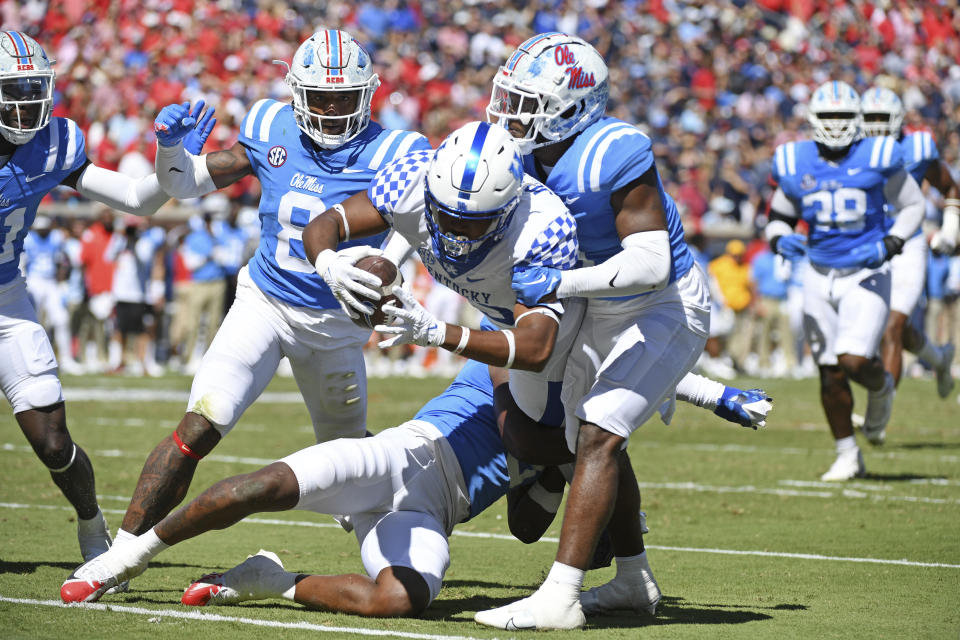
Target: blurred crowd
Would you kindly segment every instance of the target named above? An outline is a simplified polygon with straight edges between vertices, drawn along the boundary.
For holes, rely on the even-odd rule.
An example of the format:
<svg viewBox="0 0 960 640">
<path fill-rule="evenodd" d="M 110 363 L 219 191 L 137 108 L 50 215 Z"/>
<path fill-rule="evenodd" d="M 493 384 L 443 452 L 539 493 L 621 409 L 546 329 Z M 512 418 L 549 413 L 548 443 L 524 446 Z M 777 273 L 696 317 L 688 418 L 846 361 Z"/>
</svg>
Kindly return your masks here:
<svg viewBox="0 0 960 640">
<path fill-rule="evenodd" d="M 678 203 L 687 229 L 714 238 L 741 237 L 752 248 L 770 196 L 770 163 L 776 144 L 806 135 L 806 104 L 813 87 L 830 78 L 844 80 L 861 91 L 877 83 L 899 93 L 907 109 L 906 130 L 931 129 L 945 163 L 956 170 L 960 149 L 960 16 L 948 2 L 836 0 L 537 0 L 521 4 L 497 0 L 314 2 L 253 0 L 0 0 L 3 25 L 31 33 L 57 61 L 56 114 L 76 119 L 87 135 L 87 154 L 98 164 L 136 176 L 151 172 L 155 150 L 152 119 L 165 104 L 203 98 L 217 108 L 218 124 L 205 150 L 224 148 L 236 141 L 237 127 L 248 107 L 263 96 L 288 100 L 283 67 L 271 62 L 290 59 L 298 44 L 320 27 L 345 28 L 370 50 L 382 84 L 373 101 L 374 118 L 387 127 L 420 130 L 435 143 L 464 121 L 483 118 L 494 73 L 513 48 L 535 33 L 554 30 L 575 33 L 593 43 L 609 62 L 611 91 L 609 112 L 638 126 L 651 136 L 663 181 Z M 249 177 L 224 191 L 230 208 L 256 208 L 259 184 Z M 734 321 L 761 326 L 763 294 L 755 294 L 744 308 L 735 310 Z M 934 192 L 928 216 L 936 223 L 940 205 Z M 65 189 L 51 196 L 66 201 L 80 197 Z M 712 258 L 721 255 L 722 243 L 707 248 Z"/>
</svg>

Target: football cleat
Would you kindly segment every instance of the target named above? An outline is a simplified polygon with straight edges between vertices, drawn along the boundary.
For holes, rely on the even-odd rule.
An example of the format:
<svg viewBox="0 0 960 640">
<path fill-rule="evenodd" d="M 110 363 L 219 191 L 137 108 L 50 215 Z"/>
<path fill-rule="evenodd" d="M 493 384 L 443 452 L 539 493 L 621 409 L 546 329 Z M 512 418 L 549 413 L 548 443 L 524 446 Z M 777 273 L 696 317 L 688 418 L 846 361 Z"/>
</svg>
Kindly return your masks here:
<svg viewBox="0 0 960 640">
<path fill-rule="evenodd" d="M 772 409 L 772 398 L 766 395 L 765 391 L 758 389 L 741 390 L 734 387 L 726 386 L 714 410 L 715 414 L 724 419 L 753 429 L 766 426 L 766 417 Z"/>
<path fill-rule="evenodd" d="M 86 562 L 106 552 L 112 546 L 113 542 L 109 532 L 107 523 L 102 513 L 98 511 L 96 516 L 90 520 L 86 521 L 78 518 L 78 531 L 77 535 L 83 561 Z"/>
<path fill-rule="evenodd" d="M 865 468 L 861 452 L 857 447 L 851 450 L 839 453 L 835 461 L 827 472 L 821 476 L 821 481 L 844 481 L 859 477 L 865 476 Z"/>
<path fill-rule="evenodd" d="M 661 598 L 661 592 L 651 572 L 650 573 L 638 581 L 628 580 L 620 576 L 603 585 L 588 590 L 582 593 L 580 599 L 583 612 L 587 615 L 595 615 L 618 611 L 631 611 L 635 613 L 648 613 L 655 616 L 656 609 Z"/>
<path fill-rule="evenodd" d="M 951 371 L 951 367 L 955 352 L 955 346 L 951 343 L 947 343 L 941 347 L 941 357 L 940 366 L 935 368 L 938 395 L 942 398 L 947 398 L 953 389 L 954 383 L 954 379 Z"/>
<path fill-rule="evenodd" d="M 279 597 L 276 591 L 268 586 L 277 583 L 271 578 L 278 573 L 285 573 L 283 564 L 275 553 L 261 549 L 257 554 L 249 556 L 244 562 L 223 573 L 210 573 L 193 582 L 185 591 L 181 599 L 182 604 L 190 606 L 204 606 L 220 604 L 231 604 L 243 601 Z"/>
<path fill-rule="evenodd" d="M 555 629 L 572 629 L 581 628 L 585 623 L 585 617 L 579 601 L 575 601 L 566 607 L 542 587 L 538 591 L 528 597 L 495 609 L 477 612 L 474 618 L 477 623 L 509 631 Z"/>
<path fill-rule="evenodd" d="M 875 445 L 882 444 L 885 440 L 885 430 L 892 411 L 893 402 L 896 390 L 893 377 L 889 372 L 885 372 L 884 386 L 880 391 L 868 391 L 867 409 L 864 418 L 864 422 L 861 428 L 863 433 L 870 443 Z"/>
<path fill-rule="evenodd" d="M 61 586 L 61 598 L 65 603 L 80 602 L 95 602 L 112 589 L 117 588 L 125 582 L 146 570 L 147 562 L 137 560 L 132 553 L 134 545 L 121 545 L 113 548 L 78 567 Z"/>
</svg>

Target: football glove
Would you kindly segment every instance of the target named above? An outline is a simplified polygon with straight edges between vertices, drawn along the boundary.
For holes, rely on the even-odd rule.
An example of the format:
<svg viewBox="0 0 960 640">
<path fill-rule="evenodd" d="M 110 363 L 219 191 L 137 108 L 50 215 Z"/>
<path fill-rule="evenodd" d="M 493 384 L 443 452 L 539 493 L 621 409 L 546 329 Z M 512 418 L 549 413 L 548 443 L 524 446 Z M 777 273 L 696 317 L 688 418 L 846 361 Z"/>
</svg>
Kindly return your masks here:
<svg viewBox="0 0 960 640">
<path fill-rule="evenodd" d="M 214 116 L 215 112 L 215 107 L 210 107 L 204 112 L 205 101 L 201 99 L 196 102 L 189 115 L 196 120 L 196 125 L 184 138 L 184 149 L 189 153 L 193 155 L 201 155 L 203 146 L 217 122 Z"/>
<path fill-rule="evenodd" d="M 370 304 L 358 300 L 357 295 L 376 300 L 381 298 L 379 291 L 381 283 L 378 277 L 354 266 L 355 262 L 364 257 L 383 254 L 379 249 L 365 245 L 356 245 L 337 252 L 329 249 L 320 253 L 314 265 L 317 272 L 329 287 L 343 310 L 350 318 L 357 319 L 361 314 L 370 314 L 375 311 Z"/>
<path fill-rule="evenodd" d="M 951 255 L 956 247 L 955 238 L 950 238 L 942 229 L 935 232 L 931 238 L 930 243 L 930 247 L 933 252 L 939 255 Z"/>
<path fill-rule="evenodd" d="M 795 233 L 793 234 L 779 236 L 773 239 L 772 243 L 774 252 L 788 259 L 792 260 L 801 258 L 807 253 L 807 240 L 806 235 Z"/>
<path fill-rule="evenodd" d="M 400 286 L 393 286 L 393 292 L 397 299 L 403 306 L 399 307 L 392 303 L 384 305 L 382 309 L 391 321 L 399 320 L 399 324 L 377 325 L 375 331 L 393 336 L 379 342 L 379 348 L 385 348 L 399 344 L 414 344 L 427 347 L 439 347 L 445 340 L 446 324 L 438 319 L 421 305 L 417 301 L 409 290 Z"/>
<path fill-rule="evenodd" d="M 519 301 L 525 305 L 531 307 L 537 305 L 546 296 L 554 292 L 559 286 L 561 278 L 561 270 L 543 266 L 527 266 L 519 266 L 514 269 L 511 286 L 516 293 Z"/>
<path fill-rule="evenodd" d="M 761 389 L 741 390 L 737 388 L 726 386 L 714 412 L 718 416 L 727 420 L 755 430 L 759 427 L 765 427 L 767 414 L 772 410 L 772 399 Z"/>
<path fill-rule="evenodd" d="M 167 147 L 175 146 L 191 132 L 196 124 L 196 119 L 189 111 L 189 101 L 184 103 L 168 105 L 163 108 L 155 119 L 154 128 L 159 145 Z"/>
<path fill-rule="evenodd" d="M 900 253 L 905 240 L 898 237 L 888 235 L 880 240 L 859 245 L 853 248 L 849 254 L 850 265 L 875 269 L 883 265 L 887 260 Z"/>
</svg>

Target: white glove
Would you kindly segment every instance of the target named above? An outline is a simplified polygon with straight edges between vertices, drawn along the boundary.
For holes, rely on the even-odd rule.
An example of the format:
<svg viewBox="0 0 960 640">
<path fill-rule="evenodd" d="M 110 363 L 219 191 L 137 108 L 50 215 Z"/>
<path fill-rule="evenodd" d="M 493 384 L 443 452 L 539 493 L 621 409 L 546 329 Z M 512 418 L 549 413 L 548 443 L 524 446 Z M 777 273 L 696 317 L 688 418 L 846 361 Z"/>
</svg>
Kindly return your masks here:
<svg viewBox="0 0 960 640">
<path fill-rule="evenodd" d="M 366 245 L 359 245 L 336 251 L 327 248 L 319 254 L 314 264 L 315 270 L 327 284 L 347 315 L 354 319 L 358 318 L 360 313 L 367 314 L 374 312 L 370 305 L 358 300 L 354 293 L 378 301 L 381 297 L 379 290 L 381 283 L 377 276 L 352 266 L 356 262 L 365 256 L 382 255 L 382 250 Z"/>
<path fill-rule="evenodd" d="M 411 344 L 438 347 L 442 344 L 445 338 L 446 324 L 438 319 L 418 303 L 410 291 L 400 286 L 394 286 L 392 291 L 403 306 L 399 307 L 390 302 L 382 307 L 390 321 L 399 320 L 400 324 L 382 325 L 376 325 L 375 331 L 385 334 L 392 334 L 392 337 L 381 341 L 378 346 L 384 348 L 399 344 Z"/>
<path fill-rule="evenodd" d="M 955 238 L 946 233 L 942 229 L 935 232 L 931 238 L 930 242 L 930 246 L 933 251 L 939 254 L 943 254 L 948 255 L 952 254 L 955 248 Z"/>
</svg>

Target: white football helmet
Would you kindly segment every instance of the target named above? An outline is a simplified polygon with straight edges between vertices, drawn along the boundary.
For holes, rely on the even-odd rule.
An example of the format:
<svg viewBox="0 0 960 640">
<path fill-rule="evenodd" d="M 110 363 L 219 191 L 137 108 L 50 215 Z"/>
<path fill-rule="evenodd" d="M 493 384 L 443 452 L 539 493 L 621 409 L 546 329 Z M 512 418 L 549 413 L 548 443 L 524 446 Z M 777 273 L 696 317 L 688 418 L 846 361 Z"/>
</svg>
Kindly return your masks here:
<svg viewBox="0 0 960 640">
<path fill-rule="evenodd" d="M 298 127 L 322 148 L 331 149 L 341 146 L 362 132 L 370 122 L 372 98 L 380 83 L 378 77 L 374 72 L 370 56 L 354 38 L 342 30 L 327 29 L 318 31 L 300 45 L 293 57 L 292 65 L 288 65 L 286 80 L 293 93 L 293 107 Z M 357 98 L 349 113 L 332 115 L 314 112 L 310 108 L 312 99 L 316 100 L 315 92 L 354 92 Z M 324 125 L 329 129 L 324 133 Z"/>
<path fill-rule="evenodd" d="M 519 202 L 523 179 L 523 170 L 519 150 L 512 137 L 505 129 L 485 122 L 471 122 L 450 134 L 438 148 L 428 168 L 425 191 L 427 226 L 439 257 L 448 262 L 462 265 L 476 264 L 502 236 Z"/>
<path fill-rule="evenodd" d="M 852 144 L 860 134 L 861 115 L 859 97 L 855 90 L 843 81 L 828 81 L 816 89 L 810 101 L 808 109 L 808 120 L 813 130 L 813 140 L 832 149 L 842 149 Z"/>
<path fill-rule="evenodd" d="M 512 131 L 523 154 L 528 154 L 534 149 L 563 140 L 577 133 L 598 120 L 604 113 L 609 93 L 607 65 L 596 49 L 582 39 L 557 32 L 536 35 L 522 44 L 499 69 L 494 79 L 491 99 L 486 111 L 488 120 Z"/>
<path fill-rule="evenodd" d="M 902 102 L 895 92 L 889 89 L 881 87 L 872 87 L 861 96 L 861 104 L 862 128 L 865 136 L 888 136 L 899 137 L 905 113 Z"/>
<path fill-rule="evenodd" d="M 53 105 L 54 72 L 52 68 L 53 61 L 48 59 L 45 52 L 35 40 L 19 31 L 2 31 L 0 35 L 0 134 L 12 144 L 21 145 L 31 140 L 36 133 L 48 125 Z"/>
</svg>

